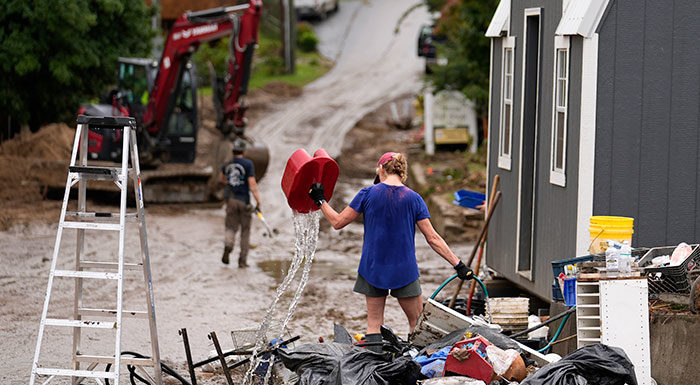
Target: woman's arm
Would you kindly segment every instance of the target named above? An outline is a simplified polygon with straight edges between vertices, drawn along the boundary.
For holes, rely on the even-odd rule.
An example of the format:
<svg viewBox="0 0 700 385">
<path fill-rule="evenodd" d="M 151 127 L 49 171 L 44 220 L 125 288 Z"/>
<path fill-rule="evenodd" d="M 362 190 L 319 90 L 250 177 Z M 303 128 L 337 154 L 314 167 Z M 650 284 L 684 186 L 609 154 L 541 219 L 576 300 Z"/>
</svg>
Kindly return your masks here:
<svg viewBox="0 0 700 385">
<path fill-rule="evenodd" d="M 353 221 L 359 216 L 359 212 L 356 211 L 349 206 L 344 209 L 341 213 L 337 213 L 328 203 L 324 201 L 320 207 L 322 212 L 327 219 L 333 227 L 333 228 L 337 230 L 341 229 Z"/>
<path fill-rule="evenodd" d="M 454 267 L 461 261 L 450 249 L 444 240 L 435 230 L 428 217 L 417 222 L 418 227 L 423 234 L 430 247 L 447 261 Z"/>
</svg>

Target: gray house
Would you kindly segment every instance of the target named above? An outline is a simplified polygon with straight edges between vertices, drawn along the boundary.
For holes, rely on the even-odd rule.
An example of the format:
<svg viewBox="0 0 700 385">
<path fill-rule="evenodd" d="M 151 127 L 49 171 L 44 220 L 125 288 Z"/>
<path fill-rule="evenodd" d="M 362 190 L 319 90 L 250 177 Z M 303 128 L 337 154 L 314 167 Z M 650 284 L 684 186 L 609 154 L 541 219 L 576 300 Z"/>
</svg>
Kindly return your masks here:
<svg viewBox="0 0 700 385">
<path fill-rule="evenodd" d="M 700 241 L 700 164 L 700 3 L 696 0 L 501 0 L 486 34 L 491 40 L 491 64 L 488 173 L 490 186 L 495 175 L 499 175 L 503 196 L 490 227 L 486 258 L 488 265 L 513 282 L 545 299 L 551 299 L 551 261 L 586 254 L 590 242 L 589 219 L 593 214 L 635 217 L 632 245 L 649 247 Z"/>
</svg>

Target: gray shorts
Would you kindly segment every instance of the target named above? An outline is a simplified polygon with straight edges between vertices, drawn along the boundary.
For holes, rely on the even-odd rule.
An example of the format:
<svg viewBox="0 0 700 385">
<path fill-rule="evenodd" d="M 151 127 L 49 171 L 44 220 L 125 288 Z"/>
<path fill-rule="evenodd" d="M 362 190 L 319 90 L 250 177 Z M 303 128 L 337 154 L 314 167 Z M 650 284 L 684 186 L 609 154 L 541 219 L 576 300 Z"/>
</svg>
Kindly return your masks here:
<svg viewBox="0 0 700 385">
<path fill-rule="evenodd" d="M 407 285 L 396 289 L 382 289 L 376 287 L 367 282 L 359 273 L 353 289 L 354 292 L 366 295 L 370 297 L 385 297 L 390 294 L 392 296 L 396 298 L 405 298 L 418 296 L 422 294 L 419 278 Z"/>
</svg>

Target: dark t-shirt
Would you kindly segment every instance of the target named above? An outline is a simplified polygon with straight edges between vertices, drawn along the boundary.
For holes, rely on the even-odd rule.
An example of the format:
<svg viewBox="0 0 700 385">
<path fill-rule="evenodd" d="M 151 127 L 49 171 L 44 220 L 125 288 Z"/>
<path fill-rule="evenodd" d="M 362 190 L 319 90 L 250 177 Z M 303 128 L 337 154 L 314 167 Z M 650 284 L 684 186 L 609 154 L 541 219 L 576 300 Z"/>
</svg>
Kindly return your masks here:
<svg viewBox="0 0 700 385">
<path fill-rule="evenodd" d="M 415 227 L 417 222 L 430 216 L 427 206 L 420 195 L 405 186 L 394 186 L 380 183 L 361 190 L 352 201 L 349 206 L 358 212 L 364 214 L 364 238 L 361 261 L 357 272 L 373 286 L 383 289 L 396 289 L 410 284 L 419 277 L 419 273 L 415 253 Z"/>
<path fill-rule="evenodd" d="M 227 182 L 225 189 L 225 198 L 227 199 L 231 196 L 246 203 L 250 203 L 248 177 L 255 177 L 254 165 L 249 159 L 243 158 L 238 158 L 234 157 L 233 160 L 222 167 L 221 171 L 225 175 Z"/>
</svg>

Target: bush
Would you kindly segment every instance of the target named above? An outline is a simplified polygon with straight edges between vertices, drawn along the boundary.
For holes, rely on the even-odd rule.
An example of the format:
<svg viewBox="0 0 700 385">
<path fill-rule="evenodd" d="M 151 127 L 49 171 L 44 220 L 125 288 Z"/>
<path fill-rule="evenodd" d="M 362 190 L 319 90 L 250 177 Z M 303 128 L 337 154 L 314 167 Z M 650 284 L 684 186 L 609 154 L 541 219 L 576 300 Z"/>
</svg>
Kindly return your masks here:
<svg viewBox="0 0 700 385">
<path fill-rule="evenodd" d="M 28 124 L 34 132 L 42 125 L 51 122 L 64 121 L 74 123 L 75 114 L 81 102 L 98 95 L 115 81 L 118 56 L 144 56 L 149 54 L 153 33 L 150 28 L 150 19 L 154 10 L 141 0 L 104 1 L 96 0 L 71 1 L 37 0 L 29 2 L 22 0 L 2 0 L 0 7 L 0 121 L 6 122 L 8 116 L 20 124 Z"/>
<path fill-rule="evenodd" d="M 317 50 L 318 39 L 312 27 L 309 23 L 304 22 L 297 24 L 297 46 L 304 52 L 313 52 Z"/>
<path fill-rule="evenodd" d="M 297 26 L 297 44 L 299 44 L 299 38 L 302 34 L 307 33 L 315 33 L 311 24 L 307 22 L 299 22 L 301 23 L 297 23 L 296 28 Z"/>
<path fill-rule="evenodd" d="M 257 54 L 259 56 L 263 72 L 269 75 L 282 75 L 285 71 L 285 65 L 284 60 L 281 54 L 282 48 L 281 41 L 265 39 L 265 44 L 261 44 Z"/>
<path fill-rule="evenodd" d="M 313 52 L 317 50 L 318 39 L 314 33 L 303 33 L 299 38 L 299 48 L 304 52 Z"/>
</svg>

